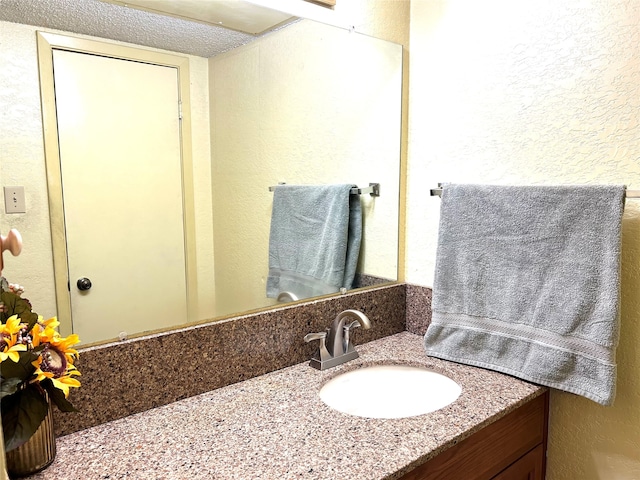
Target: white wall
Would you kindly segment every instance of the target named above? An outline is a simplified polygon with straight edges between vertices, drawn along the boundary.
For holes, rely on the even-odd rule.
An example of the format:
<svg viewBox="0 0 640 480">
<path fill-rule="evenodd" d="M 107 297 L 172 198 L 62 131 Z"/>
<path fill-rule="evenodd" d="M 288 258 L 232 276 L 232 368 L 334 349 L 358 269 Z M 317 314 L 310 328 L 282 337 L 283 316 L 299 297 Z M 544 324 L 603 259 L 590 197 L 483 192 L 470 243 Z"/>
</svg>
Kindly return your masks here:
<svg viewBox="0 0 640 480">
<path fill-rule="evenodd" d="M 5 235 L 10 228 L 17 228 L 23 236 L 24 248 L 21 256 L 13 258 L 8 252 L 4 254 L 5 267 L 3 274 L 9 281 L 22 284 L 26 289 L 25 296 L 31 300 L 35 311 L 46 316 L 52 316 L 56 313 L 53 283 L 53 267 L 51 250 L 47 191 L 43 141 L 35 28 L 4 22 L 0 23 L 0 113 L 0 186 L 23 185 L 25 189 L 27 214 L 4 214 L 4 201 L 0 210 L 0 231 Z"/>
<path fill-rule="evenodd" d="M 535 2 L 452 0 L 414 0 L 411 5 L 411 54 L 406 281 L 431 287 L 433 281 L 439 200 L 428 196 L 425 190 L 439 182 L 515 184 L 620 183 L 640 190 L 640 2 L 633 0 L 547 0 Z M 603 407 L 580 397 L 554 391 L 552 395 L 548 466 L 548 480 L 628 480 L 640 478 L 640 349 L 640 200 L 628 200 L 623 223 L 621 344 L 618 349 L 618 395 L 614 407 Z"/>
<path fill-rule="evenodd" d="M 36 27 L 4 22 L 0 22 L 0 150 L 0 186 L 21 185 L 25 187 L 27 214 L 4 214 L 4 204 L 0 209 L 0 230 L 4 235 L 11 228 L 17 228 L 23 236 L 24 246 L 22 254 L 15 258 L 5 252 L 5 267 L 3 274 L 8 280 L 25 286 L 25 297 L 30 299 L 36 312 L 48 317 L 56 314 L 55 292 L 53 286 L 53 269 L 42 126 L 36 41 Z M 209 116 L 208 105 L 208 67 L 206 59 L 190 55 L 192 140 L 196 218 L 198 270 L 199 303 L 198 318 L 210 318 L 213 314 L 213 238 L 211 212 Z M 47 29 L 40 29 L 62 34 L 66 33 Z"/>
</svg>

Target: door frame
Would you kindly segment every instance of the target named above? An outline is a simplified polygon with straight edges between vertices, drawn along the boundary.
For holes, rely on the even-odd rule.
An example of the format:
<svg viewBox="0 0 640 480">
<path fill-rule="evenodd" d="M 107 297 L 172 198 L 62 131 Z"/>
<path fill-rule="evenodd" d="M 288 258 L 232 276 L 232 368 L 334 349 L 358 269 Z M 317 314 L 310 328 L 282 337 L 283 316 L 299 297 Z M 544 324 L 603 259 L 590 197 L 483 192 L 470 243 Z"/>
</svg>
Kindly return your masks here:
<svg viewBox="0 0 640 480">
<path fill-rule="evenodd" d="M 69 335 L 72 331 L 70 284 L 62 186 L 61 166 L 59 150 L 53 69 L 53 50 L 59 50 L 98 55 L 118 59 L 134 61 L 176 68 L 178 76 L 178 92 L 179 104 L 176 108 L 179 115 L 182 181 L 183 222 L 185 241 L 185 264 L 187 299 L 187 318 L 181 324 L 194 321 L 197 307 L 197 284 L 194 193 L 191 136 L 189 74 L 189 61 L 187 57 L 111 43 L 38 31 L 36 33 L 40 83 L 45 162 L 47 178 L 55 288 L 58 318 L 62 335 Z"/>
</svg>

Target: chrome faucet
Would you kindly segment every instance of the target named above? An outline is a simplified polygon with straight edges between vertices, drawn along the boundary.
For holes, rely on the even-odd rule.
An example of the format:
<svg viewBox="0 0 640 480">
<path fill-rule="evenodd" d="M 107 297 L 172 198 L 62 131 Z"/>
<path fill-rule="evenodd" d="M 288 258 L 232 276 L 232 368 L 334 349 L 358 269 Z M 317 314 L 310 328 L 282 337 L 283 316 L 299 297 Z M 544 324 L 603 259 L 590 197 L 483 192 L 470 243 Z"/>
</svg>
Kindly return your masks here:
<svg viewBox="0 0 640 480">
<path fill-rule="evenodd" d="M 369 329 L 371 325 L 370 321 L 365 314 L 357 310 L 346 310 L 337 315 L 332 324 L 325 332 L 312 333 L 308 334 L 304 337 L 305 342 L 309 342 L 315 340 L 320 340 L 320 346 L 319 350 L 311 360 L 310 365 L 315 368 L 322 370 L 328 369 L 359 357 L 351 341 L 350 334 L 351 330 L 360 326 L 365 329 Z M 353 318 L 353 321 L 345 325 L 347 318 Z"/>
</svg>

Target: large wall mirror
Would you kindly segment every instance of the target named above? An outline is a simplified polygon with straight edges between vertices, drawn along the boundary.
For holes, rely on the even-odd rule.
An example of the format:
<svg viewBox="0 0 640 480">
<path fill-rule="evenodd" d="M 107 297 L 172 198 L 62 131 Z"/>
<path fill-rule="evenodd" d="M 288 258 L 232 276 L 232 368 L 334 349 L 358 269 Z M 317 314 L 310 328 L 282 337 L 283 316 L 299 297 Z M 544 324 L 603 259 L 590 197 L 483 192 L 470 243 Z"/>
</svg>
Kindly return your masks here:
<svg viewBox="0 0 640 480">
<path fill-rule="evenodd" d="M 402 74 L 402 46 L 310 20 L 296 20 L 260 36 L 241 37 L 240 44 L 213 54 L 182 44 L 165 46 L 167 52 L 188 58 L 190 160 L 189 171 L 193 238 L 187 248 L 194 261 L 188 286 L 193 301 L 189 315 L 175 315 L 175 323 L 138 327 L 132 322 L 124 332 L 130 337 L 156 330 L 235 315 L 279 305 L 265 294 L 269 257 L 269 234 L 273 194 L 268 187 L 279 184 L 323 184 L 349 183 L 364 187 L 379 182 L 380 196 L 359 195 L 363 216 L 363 237 L 354 289 L 397 280 Z M 0 232 L 16 228 L 23 234 L 24 248 L 20 258 L 5 257 L 4 277 L 22 285 L 35 311 L 47 317 L 57 313 L 60 295 L 56 298 L 53 243 L 65 237 L 51 221 L 45 162 L 46 114 L 44 135 L 38 64 L 37 32 L 85 39 L 122 45 L 121 26 L 114 20 L 93 36 L 67 22 L 75 16 L 77 25 L 87 25 L 82 9 L 60 16 L 62 25 L 32 19 L 34 9 L 55 5 L 48 0 L 37 0 L 22 20 L 18 0 L 9 0 L 0 7 L 0 36 L 2 68 L 0 72 L 0 97 L 4 113 L 0 118 L 0 176 L 3 186 L 24 186 L 27 210 L 23 215 L 0 212 Z M 135 290 L 109 292 L 111 300 L 100 318 L 90 318 L 97 324 L 108 324 L 122 307 L 125 297 L 137 296 Z M 163 16 L 137 11 L 136 25 L 162 30 Z M 84 0 L 99 10 L 106 4 L 110 15 L 131 15 L 124 6 Z M 82 340 L 87 344 L 113 340 L 119 333 L 108 330 Z M 101 248 L 94 249 L 100 269 L 109 270 L 113 263 Z M 108 241 L 126 248 L 126 230 L 109 233 Z M 85 300 L 89 296 L 74 291 L 77 278 L 58 279 L 58 289 L 68 281 L 71 294 Z M 166 296 L 161 288 L 153 298 L 141 300 L 161 303 Z M 145 49 L 144 42 L 130 39 L 126 47 Z M 174 289 L 174 278 L 164 278 L 162 288 Z M 220 28 L 220 35 L 235 38 L 238 34 Z M 63 334 L 71 333 L 72 323 L 63 324 Z M 118 215 L 136 222 L 125 210 Z M 92 163 L 87 159 L 85 168 L 90 176 Z M 94 221 L 100 219 L 101 211 L 95 211 Z M 113 195 L 127 195 L 114 188 Z M 181 19 L 182 26 L 194 23 Z M 216 43 L 212 37 L 203 44 Z"/>
</svg>

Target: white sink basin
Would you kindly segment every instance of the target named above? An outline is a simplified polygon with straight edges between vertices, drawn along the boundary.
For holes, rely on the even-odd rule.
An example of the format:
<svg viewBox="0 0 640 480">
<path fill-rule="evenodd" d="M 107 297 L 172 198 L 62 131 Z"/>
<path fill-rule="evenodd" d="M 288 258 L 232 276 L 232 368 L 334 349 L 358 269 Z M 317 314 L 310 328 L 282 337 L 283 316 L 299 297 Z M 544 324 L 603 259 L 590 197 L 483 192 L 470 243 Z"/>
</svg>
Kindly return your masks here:
<svg viewBox="0 0 640 480">
<path fill-rule="evenodd" d="M 352 415 L 371 418 L 402 418 L 420 415 L 438 410 L 454 402 L 461 394 L 461 387 L 448 377 L 425 368 L 399 365 L 381 365 L 361 368 L 341 374 L 327 382 L 321 389 L 319 394 L 324 403 L 341 412 Z"/>
</svg>

